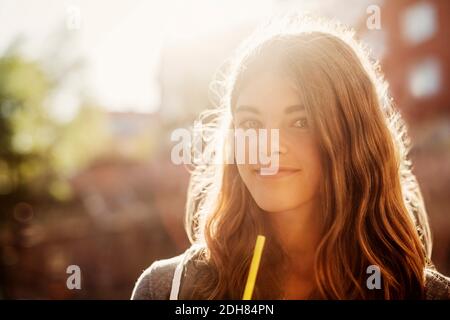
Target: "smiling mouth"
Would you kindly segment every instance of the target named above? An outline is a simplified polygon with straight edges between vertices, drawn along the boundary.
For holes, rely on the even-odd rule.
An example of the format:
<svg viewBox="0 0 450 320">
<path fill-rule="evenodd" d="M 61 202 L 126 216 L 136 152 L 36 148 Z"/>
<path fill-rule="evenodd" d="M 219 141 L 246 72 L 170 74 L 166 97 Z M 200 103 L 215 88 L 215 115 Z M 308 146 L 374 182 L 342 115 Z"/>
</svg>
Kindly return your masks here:
<svg viewBox="0 0 450 320">
<path fill-rule="evenodd" d="M 258 177 L 264 179 L 274 179 L 291 176 L 300 172 L 302 171 L 300 169 L 285 167 L 279 167 L 277 172 L 274 174 L 270 174 L 270 172 L 267 172 L 267 174 L 262 174 L 261 169 L 262 168 L 259 168 L 253 169 L 253 173 Z M 265 168 L 268 169 L 270 168 Z"/>
</svg>

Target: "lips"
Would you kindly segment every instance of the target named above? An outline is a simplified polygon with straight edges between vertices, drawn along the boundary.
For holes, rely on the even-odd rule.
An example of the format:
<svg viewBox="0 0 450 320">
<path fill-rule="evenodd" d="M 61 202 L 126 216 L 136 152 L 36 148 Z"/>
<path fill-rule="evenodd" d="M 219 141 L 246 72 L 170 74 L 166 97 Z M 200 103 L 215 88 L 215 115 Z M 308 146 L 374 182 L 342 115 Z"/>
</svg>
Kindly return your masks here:
<svg viewBox="0 0 450 320">
<path fill-rule="evenodd" d="M 266 179 L 271 179 L 284 177 L 293 175 L 298 173 L 302 170 L 297 168 L 284 166 L 280 166 L 277 171 L 276 174 L 270 174 L 272 172 L 267 170 L 272 169 L 268 167 L 265 168 L 269 174 L 265 174 L 261 174 L 261 169 L 264 169 L 260 167 L 253 169 L 253 173 L 259 177 Z"/>
</svg>

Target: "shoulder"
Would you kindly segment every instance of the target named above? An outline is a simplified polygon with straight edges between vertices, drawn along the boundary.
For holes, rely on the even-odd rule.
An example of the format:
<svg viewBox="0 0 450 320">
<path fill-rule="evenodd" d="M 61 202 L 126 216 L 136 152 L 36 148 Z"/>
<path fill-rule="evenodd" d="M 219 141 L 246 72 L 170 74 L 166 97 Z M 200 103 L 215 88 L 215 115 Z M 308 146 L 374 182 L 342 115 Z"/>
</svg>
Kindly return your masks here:
<svg viewBox="0 0 450 320">
<path fill-rule="evenodd" d="M 426 299 L 433 300 L 446 299 L 450 299 L 450 278 L 443 275 L 436 270 L 429 268 L 425 268 L 425 289 Z"/>
<path fill-rule="evenodd" d="M 136 282 L 131 297 L 132 300 L 164 300 L 169 299 L 170 291 L 173 277 L 176 267 L 182 260 L 183 254 L 167 259 L 158 260 L 154 262 L 146 269 L 142 273 Z"/>
<path fill-rule="evenodd" d="M 183 253 L 168 259 L 163 259 L 155 261 L 146 269 L 145 269 L 137 280 L 132 293 L 131 300 L 169 300 L 173 277 L 178 265 L 184 261 L 185 264 L 191 261 L 193 256 L 198 252 L 198 248 L 192 246 Z"/>
</svg>

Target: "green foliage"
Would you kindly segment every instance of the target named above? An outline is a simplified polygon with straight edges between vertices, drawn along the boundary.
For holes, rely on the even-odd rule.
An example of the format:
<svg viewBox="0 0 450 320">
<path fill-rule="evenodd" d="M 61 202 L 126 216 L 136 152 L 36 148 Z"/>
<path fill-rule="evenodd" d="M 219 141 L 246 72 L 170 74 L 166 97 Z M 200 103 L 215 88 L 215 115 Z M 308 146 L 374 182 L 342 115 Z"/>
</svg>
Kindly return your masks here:
<svg viewBox="0 0 450 320">
<path fill-rule="evenodd" d="M 0 205 L 4 208 L 16 201 L 36 197 L 60 200 L 70 199 L 71 191 L 66 179 L 72 174 L 84 166 L 94 157 L 101 153 L 108 138 L 105 129 L 104 113 L 98 108 L 88 105 L 83 105 L 74 119 L 68 123 L 62 124 L 50 117 L 46 103 L 52 89 L 58 85 L 41 67 L 38 62 L 29 61 L 15 53 L 0 58 Z"/>
</svg>

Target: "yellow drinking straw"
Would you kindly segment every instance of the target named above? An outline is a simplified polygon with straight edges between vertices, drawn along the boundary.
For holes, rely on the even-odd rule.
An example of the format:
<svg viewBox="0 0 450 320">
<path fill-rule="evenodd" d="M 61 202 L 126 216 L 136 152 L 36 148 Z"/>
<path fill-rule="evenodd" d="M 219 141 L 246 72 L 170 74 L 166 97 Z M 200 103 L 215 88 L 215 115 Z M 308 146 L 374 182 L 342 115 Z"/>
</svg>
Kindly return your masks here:
<svg viewBox="0 0 450 320">
<path fill-rule="evenodd" d="M 251 300 L 256 279 L 263 250 L 265 241 L 265 236 L 259 234 L 257 237 L 253 255 L 245 288 L 243 296 L 243 300 Z"/>
</svg>

